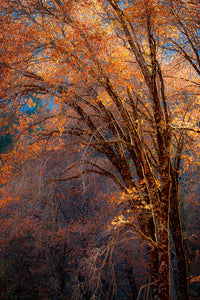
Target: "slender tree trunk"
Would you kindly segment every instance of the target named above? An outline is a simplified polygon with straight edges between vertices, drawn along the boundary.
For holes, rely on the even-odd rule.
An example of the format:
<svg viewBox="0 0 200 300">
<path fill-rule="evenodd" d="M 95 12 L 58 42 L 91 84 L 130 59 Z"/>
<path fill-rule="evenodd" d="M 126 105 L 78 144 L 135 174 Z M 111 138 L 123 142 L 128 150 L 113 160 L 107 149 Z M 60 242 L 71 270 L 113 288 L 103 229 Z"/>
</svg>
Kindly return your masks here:
<svg viewBox="0 0 200 300">
<path fill-rule="evenodd" d="M 178 294 L 179 299 L 186 300 L 190 299 L 189 298 L 188 291 L 188 281 L 187 262 L 183 241 L 181 222 L 180 215 L 179 201 L 177 185 L 175 176 L 173 174 L 172 189 L 171 201 L 170 210 L 170 228 L 175 247 L 176 255 L 178 262 L 178 270 L 179 274 L 178 283 L 178 290 L 179 296 Z"/>
<path fill-rule="evenodd" d="M 159 278 L 158 287 L 159 285 L 158 294 L 158 298 L 154 298 L 156 299 L 163 300 L 169 300 L 170 294 L 170 266 L 169 245 L 169 231 L 168 220 L 162 218 L 159 223 L 158 226 L 158 238 L 159 244 L 158 248 L 159 256 L 159 268 L 158 275 L 159 273 Z"/>
<path fill-rule="evenodd" d="M 147 248 L 149 265 L 150 279 L 151 277 L 151 283 L 156 282 L 152 285 L 154 296 L 157 297 L 158 295 L 158 274 L 159 276 L 158 270 L 159 262 L 158 249 L 152 245 L 147 244 Z M 142 231 L 145 235 L 149 236 L 153 241 L 156 241 L 156 230 L 155 225 L 153 221 L 153 217 L 149 217 L 149 212 L 145 213 L 144 211 L 143 213 L 141 213 L 138 220 Z"/>
<path fill-rule="evenodd" d="M 170 159 L 170 145 L 169 141 L 160 145 L 161 153 L 162 153 L 161 158 L 161 185 L 160 214 L 157 219 L 158 248 L 159 254 L 159 283 L 158 300 L 170 300 L 170 251 L 169 224 L 170 206 L 171 184 Z M 166 131 L 166 137 L 170 138 L 169 132 Z"/>
</svg>

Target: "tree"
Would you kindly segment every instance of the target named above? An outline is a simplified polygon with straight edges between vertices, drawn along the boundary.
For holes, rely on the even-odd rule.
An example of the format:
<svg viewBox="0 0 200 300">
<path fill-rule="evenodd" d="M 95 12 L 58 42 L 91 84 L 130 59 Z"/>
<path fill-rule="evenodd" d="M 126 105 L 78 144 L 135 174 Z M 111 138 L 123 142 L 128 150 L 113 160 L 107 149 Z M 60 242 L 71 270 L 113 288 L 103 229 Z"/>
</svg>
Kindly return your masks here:
<svg viewBox="0 0 200 300">
<path fill-rule="evenodd" d="M 198 72 L 198 53 L 190 39 L 191 29 L 186 21 L 181 21 L 184 15 L 180 9 L 175 15 L 173 3 L 166 1 L 119 1 L 109 0 L 89 1 L 29 0 L 7 3 L 3 1 L 1 17 L 3 21 L 1 31 L 2 38 L 1 67 L 3 75 L 1 97 L 12 104 L 19 112 L 19 120 L 20 136 L 17 148 L 11 157 L 11 162 L 15 161 L 23 163 L 24 158 L 44 152 L 80 145 L 82 153 L 82 159 L 68 166 L 60 166 L 61 170 L 58 178 L 50 178 L 54 182 L 64 182 L 93 173 L 110 178 L 114 181 L 136 218 L 136 222 L 132 222 L 128 217 L 119 219 L 119 229 L 132 228 L 144 239 L 148 253 L 150 274 L 155 299 L 169 299 L 170 291 L 170 231 L 175 245 L 179 274 L 179 287 L 176 295 L 181 299 L 188 299 L 187 267 L 181 225 L 179 203 L 179 176 L 182 156 L 187 136 L 192 134 L 193 141 L 190 141 L 190 148 L 194 144 L 198 130 L 196 109 L 198 104 L 198 79 L 194 71 Z M 32 94 L 54 104 L 50 112 L 25 118 L 20 115 L 20 109 L 24 103 L 31 103 Z M 181 34 L 190 42 L 189 51 L 182 40 Z M 180 57 L 184 58 L 181 67 L 177 66 L 176 61 Z M 2 170 L 9 170 L 3 160 Z M 175 3 L 185 10 L 186 4 Z M 183 68 L 188 71 L 177 77 Z M 187 51 L 195 53 L 196 57 L 191 56 Z M 176 73 L 176 82 L 171 81 Z M 196 86 L 191 89 L 190 82 Z M 168 34 L 172 36 L 169 43 Z M 174 52 L 179 54 L 173 58 Z M 11 38 L 7 38 L 12 31 Z"/>
</svg>

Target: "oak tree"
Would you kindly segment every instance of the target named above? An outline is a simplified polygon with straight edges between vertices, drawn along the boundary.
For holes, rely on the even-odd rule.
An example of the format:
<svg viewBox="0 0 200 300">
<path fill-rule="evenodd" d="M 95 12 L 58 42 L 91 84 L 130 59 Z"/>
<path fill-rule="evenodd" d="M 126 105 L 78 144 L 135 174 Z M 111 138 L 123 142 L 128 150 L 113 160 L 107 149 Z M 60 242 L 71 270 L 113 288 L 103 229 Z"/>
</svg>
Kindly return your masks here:
<svg viewBox="0 0 200 300">
<path fill-rule="evenodd" d="M 188 299 L 187 265 L 180 218 L 179 177 L 182 159 L 187 140 L 191 149 L 197 146 L 199 129 L 197 109 L 199 102 L 199 64 L 198 41 L 199 28 L 198 17 L 191 7 L 193 5 L 199 9 L 199 4 L 192 4 L 187 2 L 146 0 L 133 1 L 101 0 L 74 1 L 60 0 L 24 0 L 7 2 L 2 0 L 1 17 L 1 70 L 2 74 L 1 89 L 2 109 L 14 108 L 18 118 L 18 137 L 15 150 L 11 153 L 2 157 L 2 176 L 1 183 L 5 184 L 11 174 L 18 172 L 25 159 L 61 149 L 79 149 L 82 158 L 68 165 L 60 164 L 59 176 L 50 178 L 54 184 L 84 177 L 91 173 L 109 178 L 114 182 L 119 190 L 119 198 L 129 206 L 128 215 L 123 213 L 117 217 L 116 228 L 119 234 L 125 227 L 134 230 L 145 242 L 148 255 L 150 275 L 155 299 L 170 299 L 170 234 L 173 241 L 178 262 L 178 281 L 177 298 Z M 38 110 L 38 114 L 30 115 L 22 113 L 24 104 L 33 107 L 35 96 L 43 100 L 44 106 Z"/>
</svg>

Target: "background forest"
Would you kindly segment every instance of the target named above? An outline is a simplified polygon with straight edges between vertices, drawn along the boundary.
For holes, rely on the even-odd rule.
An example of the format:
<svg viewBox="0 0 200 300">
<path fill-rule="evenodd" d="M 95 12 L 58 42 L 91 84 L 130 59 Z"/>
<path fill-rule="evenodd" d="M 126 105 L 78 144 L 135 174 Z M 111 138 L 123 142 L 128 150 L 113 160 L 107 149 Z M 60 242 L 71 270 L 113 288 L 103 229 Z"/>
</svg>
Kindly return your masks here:
<svg viewBox="0 0 200 300">
<path fill-rule="evenodd" d="M 157 299 L 161 300 L 174 299 L 200 299 L 200 202 L 199 165 L 200 125 L 199 120 L 200 86 L 200 1 L 142 0 L 1 0 L 0 17 L 0 200 L 0 299 L 79 299 Z"/>
</svg>

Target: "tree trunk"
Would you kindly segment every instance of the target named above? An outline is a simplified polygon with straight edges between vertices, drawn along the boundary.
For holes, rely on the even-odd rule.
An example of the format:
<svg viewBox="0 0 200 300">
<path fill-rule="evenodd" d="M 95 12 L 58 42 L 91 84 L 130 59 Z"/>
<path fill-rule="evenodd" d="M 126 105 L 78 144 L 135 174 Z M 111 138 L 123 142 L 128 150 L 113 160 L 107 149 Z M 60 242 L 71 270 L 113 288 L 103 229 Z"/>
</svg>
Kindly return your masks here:
<svg viewBox="0 0 200 300">
<path fill-rule="evenodd" d="M 148 244 L 147 243 L 147 248 L 149 265 L 149 269 L 151 281 L 151 283 L 156 282 L 152 285 L 154 296 L 157 297 L 158 293 L 158 270 L 159 262 L 158 249 L 152 245 Z M 154 241 L 156 241 L 156 232 L 155 225 L 153 221 L 153 217 L 149 217 L 149 212 L 142 212 L 139 217 L 139 221 L 140 227 L 143 233 Z"/>
<path fill-rule="evenodd" d="M 159 286 L 158 293 L 158 297 L 155 297 L 155 299 L 164 300 L 169 300 L 170 298 L 170 266 L 169 245 L 169 231 L 168 220 L 162 218 L 159 222 L 158 225 L 158 239 L 159 243 L 158 247 L 159 257 L 159 269 L 158 273 L 159 275 L 158 288 Z"/>
<path fill-rule="evenodd" d="M 176 183 L 176 179 L 174 175 L 173 176 L 172 187 L 172 191 L 170 209 L 170 228 L 175 247 L 176 255 L 178 262 L 178 270 L 179 274 L 178 283 L 178 298 L 183 300 L 187 300 L 189 299 L 188 290 L 188 286 L 187 265 L 187 261 L 184 247 L 183 240 L 181 222 L 180 215 L 179 202 L 178 191 Z"/>
</svg>

